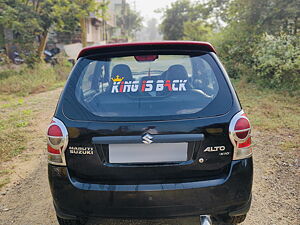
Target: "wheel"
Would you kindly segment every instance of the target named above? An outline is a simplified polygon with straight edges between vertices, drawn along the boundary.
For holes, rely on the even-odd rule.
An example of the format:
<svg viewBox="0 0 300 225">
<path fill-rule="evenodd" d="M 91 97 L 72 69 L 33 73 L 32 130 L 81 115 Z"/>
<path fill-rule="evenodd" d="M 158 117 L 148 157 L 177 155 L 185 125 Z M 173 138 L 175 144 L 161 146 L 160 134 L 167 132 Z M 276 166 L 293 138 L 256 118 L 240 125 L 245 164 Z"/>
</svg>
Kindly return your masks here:
<svg viewBox="0 0 300 225">
<path fill-rule="evenodd" d="M 241 223 L 246 219 L 246 215 L 241 215 L 239 216 L 235 216 L 231 217 L 231 223 L 233 224 L 237 224 Z"/>
<path fill-rule="evenodd" d="M 235 225 L 241 223 L 245 220 L 246 216 L 246 213 L 245 215 L 233 216 L 224 215 L 220 215 L 214 216 L 212 217 L 213 225 Z"/>
<path fill-rule="evenodd" d="M 64 219 L 57 216 L 57 219 L 60 225 L 84 225 L 86 224 L 86 220 L 80 219 L 72 220 L 68 219 Z"/>
</svg>

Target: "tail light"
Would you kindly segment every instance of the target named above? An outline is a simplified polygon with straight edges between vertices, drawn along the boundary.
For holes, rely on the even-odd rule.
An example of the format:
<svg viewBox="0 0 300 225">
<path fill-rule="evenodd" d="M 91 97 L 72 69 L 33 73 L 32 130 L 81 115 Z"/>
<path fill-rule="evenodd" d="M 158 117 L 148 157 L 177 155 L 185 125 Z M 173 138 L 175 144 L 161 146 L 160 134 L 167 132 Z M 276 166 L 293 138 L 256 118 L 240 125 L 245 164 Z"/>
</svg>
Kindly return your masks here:
<svg viewBox="0 0 300 225">
<path fill-rule="evenodd" d="M 251 127 L 250 122 L 246 115 L 243 111 L 241 111 L 235 115 L 231 120 L 229 127 L 229 133 L 230 139 L 234 147 L 234 151 L 233 160 L 237 160 L 247 158 L 252 156 L 251 137 Z"/>
<path fill-rule="evenodd" d="M 47 136 L 47 143 L 48 157 L 48 161 L 50 164 L 59 165 L 66 165 L 65 159 L 64 152 L 68 144 L 68 134 L 67 130 L 65 126 L 59 119 L 55 118 L 53 118 L 49 126 L 48 125 Z"/>
</svg>

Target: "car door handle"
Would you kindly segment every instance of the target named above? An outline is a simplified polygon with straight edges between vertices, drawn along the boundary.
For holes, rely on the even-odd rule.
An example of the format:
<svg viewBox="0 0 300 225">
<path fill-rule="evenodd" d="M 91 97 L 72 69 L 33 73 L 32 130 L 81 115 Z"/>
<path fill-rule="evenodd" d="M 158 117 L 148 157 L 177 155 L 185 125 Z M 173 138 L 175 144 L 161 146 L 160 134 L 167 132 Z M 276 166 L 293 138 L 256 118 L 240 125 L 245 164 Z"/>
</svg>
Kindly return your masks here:
<svg viewBox="0 0 300 225">
<path fill-rule="evenodd" d="M 199 141 L 203 141 L 204 139 L 204 134 L 174 134 L 160 135 L 144 134 L 146 135 L 138 136 L 113 136 L 93 137 L 92 139 L 92 143 L 95 144 L 120 144 L 139 143 L 143 143 L 147 144 L 154 143 L 173 143 L 186 142 Z"/>
</svg>

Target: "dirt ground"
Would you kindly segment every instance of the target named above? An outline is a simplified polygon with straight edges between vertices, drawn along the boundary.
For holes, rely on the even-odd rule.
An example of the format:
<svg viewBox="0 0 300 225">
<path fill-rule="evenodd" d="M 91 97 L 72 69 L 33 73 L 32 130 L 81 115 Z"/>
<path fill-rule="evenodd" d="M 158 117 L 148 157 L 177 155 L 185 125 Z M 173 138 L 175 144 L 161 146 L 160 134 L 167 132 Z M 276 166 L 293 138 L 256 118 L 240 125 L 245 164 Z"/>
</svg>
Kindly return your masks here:
<svg viewBox="0 0 300 225">
<path fill-rule="evenodd" d="M 31 124 L 33 124 L 30 128 L 35 137 L 28 145 L 27 150 L 10 162 L 0 166 L 10 168 L 13 172 L 10 174 L 11 182 L 0 190 L 0 225 L 57 225 L 48 184 L 47 176 L 45 146 L 46 146 L 45 133 L 61 90 L 55 90 L 30 96 L 25 99 L 27 103 L 38 111 Z M 279 134 L 254 130 L 253 135 L 255 172 L 254 176 L 253 197 L 253 201 L 251 209 L 243 225 L 296 225 L 300 224 L 299 186 L 299 150 L 284 150 L 280 148 L 283 137 Z M 142 220 L 115 220 L 89 221 L 89 225 L 103 224 L 107 225 L 128 224 L 132 225 L 143 224 L 143 225 L 150 224 L 183 224 L 188 225 L 199 224 L 198 218 L 189 218 L 185 220 L 174 219 L 170 220 L 140 221 Z"/>
</svg>

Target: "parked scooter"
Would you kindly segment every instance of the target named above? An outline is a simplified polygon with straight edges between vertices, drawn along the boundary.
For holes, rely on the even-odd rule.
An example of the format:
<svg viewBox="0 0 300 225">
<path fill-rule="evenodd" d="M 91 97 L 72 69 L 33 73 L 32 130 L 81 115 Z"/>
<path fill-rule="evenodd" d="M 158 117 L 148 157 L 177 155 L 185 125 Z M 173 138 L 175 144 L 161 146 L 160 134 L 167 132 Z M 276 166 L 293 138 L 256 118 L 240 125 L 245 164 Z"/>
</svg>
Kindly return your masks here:
<svg viewBox="0 0 300 225">
<path fill-rule="evenodd" d="M 54 65 L 58 63 L 57 58 L 55 58 L 55 54 L 56 55 L 60 53 L 60 49 L 58 48 L 54 48 L 50 50 L 45 50 L 44 53 L 45 58 L 44 59 L 46 63 L 51 63 L 49 64 Z"/>
<path fill-rule="evenodd" d="M 14 51 L 12 56 L 12 60 L 14 64 L 18 65 L 24 63 L 24 59 L 21 58 L 20 54 L 16 51 Z"/>
<path fill-rule="evenodd" d="M 57 57 L 56 59 L 55 56 L 60 53 L 60 48 L 54 48 L 50 50 L 45 50 L 44 53 L 44 61 L 47 63 L 51 63 L 49 64 L 54 65 L 58 63 Z M 17 50 L 14 50 L 11 55 L 11 57 L 10 57 L 13 63 L 17 65 L 21 64 L 25 62 L 25 59 L 22 58 L 20 54 Z M 0 62 L 4 61 L 4 59 L 5 58 L 1 57 L 2 54 L 5 54 L 5 50 L 2 50 L 1 48 L 0 52 Z M 28 52 L 24 52 L 25 57 L 26 56 L 28 56 L 31 54 Z"/>
</svg>

